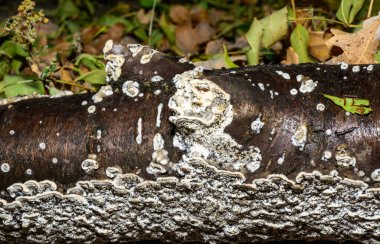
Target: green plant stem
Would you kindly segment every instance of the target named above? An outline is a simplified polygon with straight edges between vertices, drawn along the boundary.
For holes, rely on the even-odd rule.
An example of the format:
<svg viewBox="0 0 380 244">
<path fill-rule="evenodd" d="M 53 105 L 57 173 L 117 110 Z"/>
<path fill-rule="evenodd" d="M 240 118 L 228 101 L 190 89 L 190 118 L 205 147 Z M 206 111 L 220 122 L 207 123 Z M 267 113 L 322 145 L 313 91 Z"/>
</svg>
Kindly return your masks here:
<svg viewBox="0 0 380 244">
<path fill-rule="evenodd" d="M 371 0 L 370 3 L 367 15 L 367 18 L 370 18 L 371 16 L 371 14 L 373 6 L 374 0 Z"/>
<path fill-rule="evenodd" d="M 83 89 L 88 90 L 95 92 L 96 90 L 93 88 L 89 88 L 79 84 L 71 82 L 60 80 L 53 80 L 56 82 L 63 84 L 69 85 L 76 86 Z"/>
<path fill-rule="evenodd" d="M 346 26 L 346 24 L 340 21 L 329 19 L 317 17 L 312 17 L 310 18 L 300 18 L 296 19 L 299 21 L 300 20 L 319 20 L 331 22 L 339 24 Z M 361 25 L 350 25 L 347 27 L 361 27 Z M 295 20 L 291 22 L 296 22 L 296 20 Z"/>
<path fill-rule="evenodd" d="M 296 22 L 297 20 L 297 16 L 296 11 L 295 0 L 291 0 L 292 7 L 294 14 Z"/>
</svg>

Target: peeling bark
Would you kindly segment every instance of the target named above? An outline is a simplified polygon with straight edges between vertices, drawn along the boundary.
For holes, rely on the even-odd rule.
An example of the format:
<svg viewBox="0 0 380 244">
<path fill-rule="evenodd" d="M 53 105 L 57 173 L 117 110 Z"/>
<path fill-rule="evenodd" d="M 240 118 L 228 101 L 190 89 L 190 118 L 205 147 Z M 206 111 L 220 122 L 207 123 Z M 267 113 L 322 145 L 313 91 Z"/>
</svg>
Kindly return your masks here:
<svg viewBox="0 0 380 244">
<path fill-rule="evenodd" d="M 107 63 L 107 80 L 112 87 L 104 87 L 96 94 L 85 94 L 52 98 L 28 99 L 0 106 L 0 175 L 1 198 L 0 203 L 0 239 L 4 241 L 28 240 L 37 242 L 122 241 L 148 240 L 221 242 L 226 241 L 313 240 L 354 240 L 371 243 L 380 241 L 380 200 L 379 195 L 380 173 L 380 115 L 378 111 L 380 103 L 380 65 L 348 66 L 344 64 L 335 66 L 309 64 L 288 66 L 255 66 L 232 70 L 205 71 L 188 63 L 138 45 L 121 46 L 108 42 L 104 50 Z M 348 114 L 321 94 L 328 94 L 340 97 L 353 96 L 369 99 L 373 112 L 365 116 Z"/>
</svg>

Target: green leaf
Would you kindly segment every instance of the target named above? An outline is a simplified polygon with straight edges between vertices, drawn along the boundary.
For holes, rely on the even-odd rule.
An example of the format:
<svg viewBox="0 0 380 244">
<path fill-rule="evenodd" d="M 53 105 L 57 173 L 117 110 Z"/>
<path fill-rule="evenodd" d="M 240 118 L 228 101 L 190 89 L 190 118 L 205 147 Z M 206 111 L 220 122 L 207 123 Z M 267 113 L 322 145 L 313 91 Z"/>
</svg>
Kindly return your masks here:
<svg viewBox="0 0 380 244">
<path fill-rule="evenodd" d="M 159 41 L 163 38 L 163 34 L 159 31 L 161 30 L 155 30 L 151 33 L 153 34 L 149 37 L 149 46 L 154 46 L 152 47 L 156 46 Z"/>
<path fill-rule="evenodd" d="M 159 23 L 160 26 L 162 30 L 165 34 L 170 44 L 174 44 L 176 42 L 175 31 L 175 26 L 169 22 L 168 22 L 165 14 L 163 13 L 160 18 Z"/>
<path fill-rule="evenodd" d="M 380 51 L 378 51 L 377 53 L 376 51 L 375 58 L 376 62 L 379 63 L 380 63 Z"/>
<path fill-rule="evenodd" d="M 295 51 L 298 55 L 299 61 L 299 63 L 302 63 L 313 62 L 308 53 L 308 49 L 309 35 L 308 31 L 301 24 L 297 24 L 296 28 L 293 31 L 290 38 L 291 44 L 291 46 Z"/>
<path fill-rule="evenodd" d="M 5 75 L 9 73 L 10 69 L 9 61 L 7 60 L 4 60 L 0 61 L 0 80 L 2 80 L 4 76 Z"/>
<path fill-rule="evenodd" d="M 0 94 L 4 92 L 4 82 L 2 81 L 0 81 Z"/>
<path fill-rule="evenodd" d="M 76 81 L 85 81 L 91 84 L 97 84 L 102 85 L 106 84 L 106 72 L 103 70 L 95 70 L 91 71 L 82 75 L 75 80 Z"/>
<path fill-rule="evenodd" d="M 11 72 L 15 74 L 19 74 L 20 72 L 21 67 L 23 63 L 24 62 L 20 62 L 22 61 L 16 59 L 12 59 L 11 64 Z"/>
<path fill-rule="evenodd" d="M 364 0 L 341 0 L 341 2 L 338 10 L 336 14 L 337 18 L 341 21 L 345 23 L 347 26 L 351 24 L 354 19 L 356 15 L 360 10 L 364 2 Z"/>
<path fill-rule="evenodd" d="M 96 12 L 95 11 L 93 4 L 92 5 L 91 1 L 87 0 L 84 0 L 84 2 L 90 14 L 92 15 Z"/>
<path fill-rule="evenodd" d="M 113 15 L 105 15 L 101 17 L 99 17 L 101 18 L 97 21 L 99 25 L 104 26 L 110 27 L 118 23 L 120 23 L 126 26 L 127 27 L 131 26 L 132 24 L 130 21 L 122 17 Z"/>
<path fill-rule="evenodd" d="M 368 99 L 362 99 L 346 97 L 343 98 L 330 95 L 326 94 L 322 94 L 324 97 L 332 101 L 337 105 L 341 107 L 346 111 L 351 113 L 352 114 L 356 114 L 363 115 L 368 114 L 374 110 L 370 107 L 370 103 Z"/>
<path fill-rule="evenodd" d="M 73 2 L 72 0 L 60 0 L 58 8 L 58 15 L 61 22 L 65 21 L 67 19 L 73 19 L 79 16 L 80 15 L 80 11 L 77 7 Z"/>
<path fill-rule="evenodd" d="M 247 53 L 247 57 L 249 65 L 255 65 L 259 63 L 259 58 L 260 44 L 263 36 L 264 30 L 262 23 L 255 18 L 249 30 L 246 34 L 246 37 L 249 44 L 251 48 Z"/>
<path fill-rule="evenodd" d="M 27 79 L 21 76 L 13 76 L 8 75 L 4 76 L 4 89 L 6 97 L 14 97 L 14 96 L 31 94 L 35 92 L 36 92 L 40 94 L 45 94 L 44 86 L 43 85 L 42 81 L 39 80 L 35 81 L 36 80 Z"/>
<path fill-rule="evenodd" d="M 2 54 L 8 56 L 9 58 L 20 57 L 25 57 L 29 56 L 28 52 L 25 50 L 23 46 L 15 42 L 8 40 L 7 39 L 0 47 L 0 57 Z"/>
<path fill-rule="evenodd" d="M 287 17 L 288 11 L 287 7 L 285 7 L 280 10 L 277 11 L 266 17 L 261 20 L 260 21 L 264 29 L 262 41 L 263 46 L 267 48 L 271 46 L 280 40 L 287 35 L 288 27 L 288 21 Z"/>
<path fill-rule="evenodd" d="M 139 2 L 141 7 L 146 8 L 152 8 L 154 4 L 154 2 L 158 3 L 161 1 L 157 0 L 140 0 Z"/>
<path fill-rule="evenodd" d="M 81 64 L 89 68 L 91 69 L 89 70 L 94 70 L 99 69 L 104 70 L 105 68 L 105 66 L 103 62 L 99 60 L 95 57 L 89 54 L 82 54 L 78 56 L 76 61 L 75 64 L 77 66 Z"/>
<path fill-rule="evenodd" d="M 228 54 L 226 45 L 223 45 L 224 53 L 224 58 L 228 68 L 238 68 L 239 66 L 234 63 L 233 63 Z"/>
</svg>

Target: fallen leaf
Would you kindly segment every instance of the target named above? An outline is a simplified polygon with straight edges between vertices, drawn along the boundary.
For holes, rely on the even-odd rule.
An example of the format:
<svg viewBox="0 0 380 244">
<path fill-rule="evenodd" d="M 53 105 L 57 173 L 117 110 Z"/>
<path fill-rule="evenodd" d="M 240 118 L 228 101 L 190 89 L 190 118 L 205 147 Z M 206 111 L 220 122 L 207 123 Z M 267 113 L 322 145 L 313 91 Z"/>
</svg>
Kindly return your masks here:
<svg viewBox="0 0 380 244">
<path fill-rule="evenodd" d="M 354 19 L 354 18 L 356 15 L 361 9 L 364 2 L 364 0 L 341 0 L 341 2 L 338 10 L 337 11 L 336 15 L 338 19 L 346 24 L 347 26 L 351 24 Z"/>
<path fill-rule="evenodd" d="M 213 57 L 206 61 L 202 61 L 196 62 L 193 64 L 196 66 L 201 66 L 205 69 L 210 70 L 215 69 L 228 68 L 228 64 L 227 64 L 223 54 L 222 53 L 220 54 L 214 55 Z M 240 55 L 236 56 L 231 56 L 230 58 L 232 62 L 233 62 L 240 61 L 238 62 L 246 61 L 246 56 L 244 55 Z"/>
<path fill-rule="evenodd" d="M 305 27 L 304 28 L 301 24 L 297 24 L 297 25 L 294 29 L 290 37 L 291 45 L 291 46 L 298 55 L 298 59 L 299 63 L 315 62 L 310 58 L 310 57 L 308 53 L 309 34 Z"/>
<path fill-rule="evenodd" d="M 308 47 L 310 55 L 322 62 L 324 62 L 330 58 L 330 49 L 326 44 L 324 38 L 324 32 L 322 31 L 309 31 L 309 40 Z"/>
<path fill-rule="evenodd" d="M 262 41 L 263 46 L 266 48 L 270 47 L 272 45 L 283 38 L 283 37 L 287 35 L 288 27 L 288 21 L 287 17 L 288 11 L 287 7 L 285 7 L 260 20 L 264 29 Z"/>
<path fill-rule="evenodd" d="M 180 5 L 175 5 L 170 8 L 170 12 L 169 15 L 172 21 L 177 24 L 181 24 L 187 22 L 191 22 L 191 18 L 189 10 L 185 7 Z"/>
<path fill-rule="evenodd" d="M 289 47 L 286 52 L 286 59 L 283 61 L 281 62 L 284 64 L 288 64 L 286 65 L 293 64 L 299 64 L 299 60 L 298 55 L 294 50 L 292 47 Z"/>
<path fill-rule="evenodd" d="M 180 50 L 186 54 L 191 53 L 195 53 L 197 50 L 198 44 L 197 37 L 196 39 L 197 32 L 192 28 L 191 24 L 185 24 L 187 23 L 179 25 L 176 27 L 176 45 Z"/>
<path fill-rule="evenodd" d="M 209 41 L 211 38 L 215 33 L 215 29 L 210 26 L 208 22 L 204 21 L 200 21 L 195 28 L 197 43 L 200 44 Z"/>
<path fill-rule="evenodd" d="M 138 19 L 140 23 L 145 25 L 149 24 L 151 18 L 153 13 L 153 11 L 151 10 L 146 13 L 144 9 L 140 9 L 137 13 L 137 19 Z"/>
<path fill-rule="evenodd" d="M 224 52 L 223 51 L 223 44 L 222 40 L 212 40 L 207 43 L 205 50 L 205 54 L 208 55 L 213 55 Z"/>
<path fill-rule="evenodd" d="M 251 47 L 251 48 L 247 53 L 248 64 L 251 65 L 255 65 L 259 63 L 259 56 L 260 44 L 263 36 L 264 30 L 264 28 L 261 21 L 259 21 L 255 18 L 250 28 L 246 34 L 246 37 L 248 42 Z"/>
</svg>

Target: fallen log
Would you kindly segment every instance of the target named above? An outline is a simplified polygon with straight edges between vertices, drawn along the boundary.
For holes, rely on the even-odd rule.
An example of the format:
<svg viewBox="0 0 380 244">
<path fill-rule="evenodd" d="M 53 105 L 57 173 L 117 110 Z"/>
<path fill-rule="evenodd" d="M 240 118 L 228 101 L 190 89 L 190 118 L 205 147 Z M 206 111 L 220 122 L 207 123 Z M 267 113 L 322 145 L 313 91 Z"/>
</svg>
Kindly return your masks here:
<svg viewBox="0 0 380 244">
<path fill-rule="evenodd" d="M 262 65 L 230 70 L 206 71 L 183 60 L 171 57 L 139 45 L 117 45 L 109 41 L 104 48 L 108 86 L 103 87 L 98 93 L 22 100 L 21 98 L 1 101 L 0 114 L 0 192 L 0 241 L 60 242 L 97 242 L 146 240 L 219 242 L 230 241 L 242 242 L 280 240 L 318 240 L 380 242 L 380 130 L 379 123 L 380 65 L 338 65 L 334 66 L 310 64 L 285 66 L 279 65 Z M 354 109 L 351 114 L 322 94 L 342 98 L 345 108 Z M 365 104 L 356 104 L 363 98 L 369 99 L 372 110 Z"/>
</svg>

